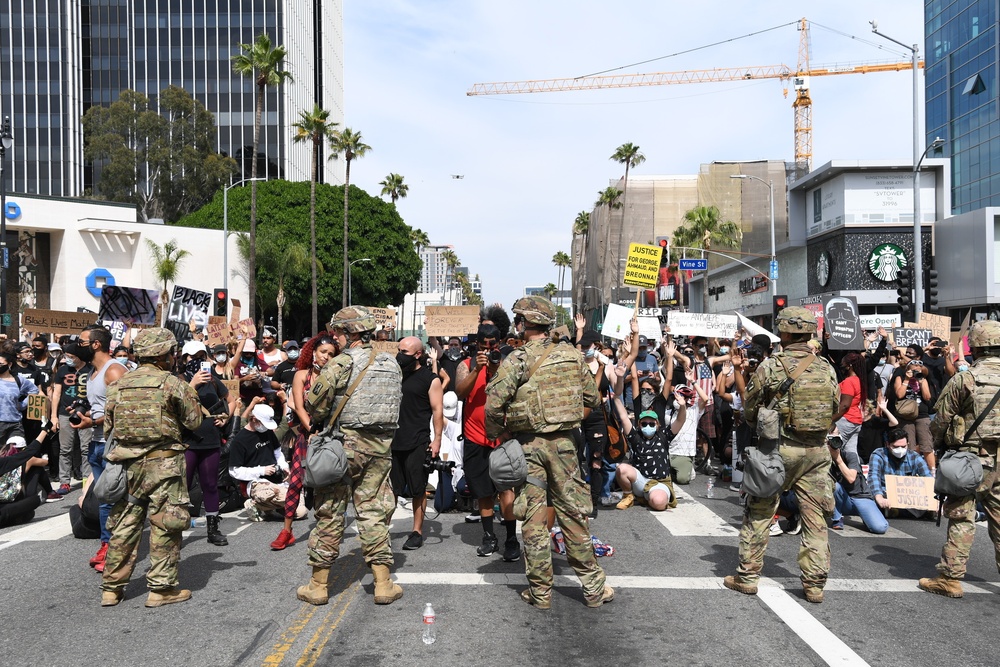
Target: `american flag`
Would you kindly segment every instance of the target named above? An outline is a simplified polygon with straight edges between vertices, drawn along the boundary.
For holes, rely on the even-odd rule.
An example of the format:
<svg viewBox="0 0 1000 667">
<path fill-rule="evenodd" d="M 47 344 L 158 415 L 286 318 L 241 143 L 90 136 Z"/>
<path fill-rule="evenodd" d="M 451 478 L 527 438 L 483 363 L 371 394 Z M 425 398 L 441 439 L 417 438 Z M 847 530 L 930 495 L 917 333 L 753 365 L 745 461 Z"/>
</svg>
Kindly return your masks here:
<svg viewBox="0 0 1000 667">
<path fill-rule="evenodd" d="M 710 398 L 715 390 L 715 381 L 711 366 L 706 362 L 699 362 L 695 361 L 695 381 Z"/>
</svg>

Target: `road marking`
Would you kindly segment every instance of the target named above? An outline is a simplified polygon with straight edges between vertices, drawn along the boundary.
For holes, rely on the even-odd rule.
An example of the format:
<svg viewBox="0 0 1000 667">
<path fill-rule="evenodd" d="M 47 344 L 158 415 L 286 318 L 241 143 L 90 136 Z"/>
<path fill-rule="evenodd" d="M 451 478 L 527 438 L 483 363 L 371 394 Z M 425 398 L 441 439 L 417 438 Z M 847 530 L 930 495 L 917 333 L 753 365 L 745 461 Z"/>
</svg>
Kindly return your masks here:
<svg viewBox="0 0 1000 667">
<path fill-rule="evenodd" d="M 10 532 L 0 535 L 0 541 L 8 542 L 39 541 L 53 541 L 72 534 L 72 527 L 68 512 L 36 523 L 31 524 Z"/>
<path fill-rule="evenodd" d="M 6 548 L 14 546 L 21 543 L 21 540 L 14 540 L 12 541 L 11 541 L 0 544 L 0 550 L 2 550 Z"/>
<path fill-rule="evenodd" d="M 277 667 L 283 660 L 286 654 L 292 647 L 298 636 L 309 623 L 319 608 L 318 606 L 310 605 L 303 603 L 296 619 L 282 634 L 272 648 L 272 653 L 266 657 L 263 663 L 263 667 Z"/>
<path fill-rule="evenodd" d="M 696 500 L 686 492 L 675 485 L 675 489 L 678 503 L 677 507 L 671 510 L 650 513 L 674 536 L 697 537 L 730 537 L 739 535 L 739 530 L 710 509 Z"/>
<path fill-rule="evenodd" d="M 296 663 L 296 667 L 314 667 L 323 650 L 346 613 L 349 607 L 357 597 L 357 593 L 361 586 L 356 580 L 358 573 L 364 564 L 362 560 L 349 575 L 349 579 L 355 580 L 337 596 L 336 600 L 326 615 L 320 623 L 319 627 L 308 643 L 302 655 Z"/>
</svg>

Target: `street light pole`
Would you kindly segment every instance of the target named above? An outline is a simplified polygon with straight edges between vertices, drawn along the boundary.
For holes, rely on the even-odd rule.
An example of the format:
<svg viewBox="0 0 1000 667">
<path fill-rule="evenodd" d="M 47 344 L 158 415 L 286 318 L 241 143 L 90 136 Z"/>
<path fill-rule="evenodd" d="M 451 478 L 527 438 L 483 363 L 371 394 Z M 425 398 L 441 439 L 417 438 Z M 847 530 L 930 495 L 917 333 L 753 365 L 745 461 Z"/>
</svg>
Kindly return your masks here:
<svg viewBox="0 0 1000 667">
<path fill-rule="evenodd" d="M 352 290 L 351 275 L 351 269 L 355 263 L 364 262 L 369 262 L 373 261 L 369 258 L 362 258 L 351 261 L 348 266 L 348 306 L 352 305 L 353 294 Z"/>
<path fill-rule="evenodd" d="M 6 328 L 12 325 L 13 319 L 8 312 L 7 285 L 7 270 L 9 262 L 9 254 L 7 244 L 6 219 L 6 181 L 4 173 L 4 168 L 6 153 L 13 145 L 13 139 L 10 129 L 10 117 L 5 115 L 0 136 L 0 261 L 2 265 L 0 269 L 0 319 L 0 330 L 6 331 Z"/>
<path fill-rule="evenodd" d="M 766 185 L 769 190 L 770 216 L 770 262 L 768 274 L 772 295 L 777 295 L 776 252 L 775 227 L 774 203 L 773 180 L 764 181 L 763 179 L 749 174 L 737 174 L 729 176 L 730 178 L 739 179 L 749 179 L 756 180 Z"/>
<path fill-rule="evenodd" d="M 251 181 L 266 181 L 267 178 L 260 177 L 256 178 L 246 178 L 224 187 L 224 230 L 223 265 L 223 288 L 228 292 L 228 191 L 235 187 Z M 253 281 L 253 277 L 248 275 L 248 290 L 253 288 L 249 283 Z"/>
</svg>

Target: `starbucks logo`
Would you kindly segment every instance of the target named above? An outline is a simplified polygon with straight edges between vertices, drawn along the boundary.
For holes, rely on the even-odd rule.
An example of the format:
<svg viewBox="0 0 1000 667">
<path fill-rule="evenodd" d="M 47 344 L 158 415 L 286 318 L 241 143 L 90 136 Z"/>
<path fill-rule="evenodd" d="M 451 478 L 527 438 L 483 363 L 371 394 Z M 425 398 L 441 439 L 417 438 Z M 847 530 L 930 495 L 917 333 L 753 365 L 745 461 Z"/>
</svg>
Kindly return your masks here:
<svg viewBox="0 0 1000 667">
<path fill-rule="evenodd" d="M 873 276 L 877 279 L 884 282 L 892 282 L 897 279 L 900 269 L 905 268 L 908 264 L 905 254 L 899 246 L 887 243 L 875 247 L 870 255 L 868 265 Z"/>
</svg>

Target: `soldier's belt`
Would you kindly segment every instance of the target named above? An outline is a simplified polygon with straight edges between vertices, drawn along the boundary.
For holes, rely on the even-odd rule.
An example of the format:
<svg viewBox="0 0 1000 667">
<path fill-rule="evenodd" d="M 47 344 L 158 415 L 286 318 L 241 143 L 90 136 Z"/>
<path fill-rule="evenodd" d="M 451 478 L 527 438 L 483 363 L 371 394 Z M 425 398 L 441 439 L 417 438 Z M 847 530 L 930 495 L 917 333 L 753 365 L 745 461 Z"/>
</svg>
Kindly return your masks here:
<svg viewBox="0 0 1000 667">
<path fill-rule="evenodd" d="M 165 449 L 155 450 L 149 453 L 144 456 L 145 459 L 153 459 L 168 458 L 183 453 L 179 450 Z"/>
<path fill-rule="evenodd" d="M 522 444 L 528 443 L 535 439 L 550 440 L 554 440 L 562 438 L 571 437 L 572 429 L 567 429 L 558 431 L 542 433 L 530 433 L 526 432 L 518 433 L 514 433 L 512 436 Z"/>
</svg>

